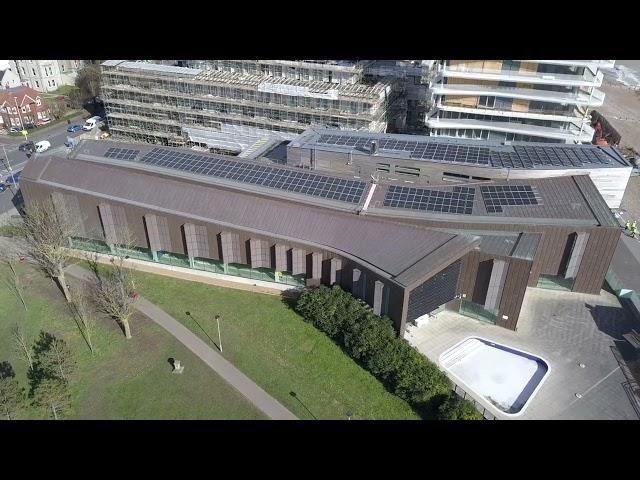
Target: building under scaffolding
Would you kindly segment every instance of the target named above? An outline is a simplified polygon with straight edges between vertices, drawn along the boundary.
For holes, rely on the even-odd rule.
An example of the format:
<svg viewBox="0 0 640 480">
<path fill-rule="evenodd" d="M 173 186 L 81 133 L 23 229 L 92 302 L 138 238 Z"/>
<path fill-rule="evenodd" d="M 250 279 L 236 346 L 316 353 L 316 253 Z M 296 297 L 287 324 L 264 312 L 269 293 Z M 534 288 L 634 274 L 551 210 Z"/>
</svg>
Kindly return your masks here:
<svg viewBox="0 0 640 480">
<path fill-rule="evenodd" d="M 361 82 L 364 62 L 345 62 L 325 63 L 281 61 L 192 61 L 196 68 L 160 65 L 152 63 L 109 60 L 102 64 L 102 89 L 110 131 L 117 138 L 174 146 L 196 146 L 215 151 L 253 156 L 278 141 L 289 140 L 310 127 L 325 127 L 338 129 L 383 132 L 398 113 L 397 101 L 400 96 L 395 79 L 386 78 L 369 85 Z M 292 78 L 289 63 L 306 65 L 311 74 L 303 69 Z"/>
</svg>

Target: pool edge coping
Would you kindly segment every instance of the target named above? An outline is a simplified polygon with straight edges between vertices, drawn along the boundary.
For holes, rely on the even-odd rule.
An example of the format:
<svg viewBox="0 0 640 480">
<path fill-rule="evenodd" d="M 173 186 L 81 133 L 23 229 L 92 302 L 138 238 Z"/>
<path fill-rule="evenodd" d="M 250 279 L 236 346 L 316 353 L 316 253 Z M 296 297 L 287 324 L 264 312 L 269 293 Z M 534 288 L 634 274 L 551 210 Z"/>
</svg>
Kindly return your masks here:
<svg viewBox="0 0 640 480">
<path fill-rule="evenodd" d="M 445 350 L 438 357 L 438 364 L 449 377 L 453 377 L 465 391 L 469 395 L 487 409 L 509 418 L 522 416 L 532 400 L 536 395 L 548 377 L 552 370 L 550 362 L 541 356 L 519 348 L 513 347 L 476 335 L 469 335 Z M 470 339 L 475 339 L 502 347 L 509 350 L 520 352 L 543 361 L 547 367 L 547 371 L 522 407 L 518 413 L 508 413 L 498 408 L 473 389 L 457 375 L 448 368 L 443 365 L 442 360 L 443 356 Z"/>
</svg>

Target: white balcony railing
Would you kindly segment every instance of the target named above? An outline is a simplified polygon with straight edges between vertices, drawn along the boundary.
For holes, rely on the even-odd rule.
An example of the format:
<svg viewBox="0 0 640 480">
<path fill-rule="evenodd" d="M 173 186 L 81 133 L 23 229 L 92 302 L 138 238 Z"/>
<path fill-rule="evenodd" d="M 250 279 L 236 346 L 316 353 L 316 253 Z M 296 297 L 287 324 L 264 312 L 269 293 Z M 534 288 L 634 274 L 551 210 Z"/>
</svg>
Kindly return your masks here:
<svg viewBox="0 0 640 480">
<path fill-rule="evenodd" d="M 602 85 L 603 77 L 603 73 L 599 71 L 596 75 L 587 70 L 583 75 L 560 74 L 550 73 L 515 71 L 508 71 L 484 69 L 475 69 L 465 68 L 465 65 L 457 65 L 455 66 L 446 66 L 439 74 L 444 77 L 472 79 L 491 81 L 504 81 L 533 84 L 560 85 L 575 87 L 598 87 Z"/>
<path fill-rule="evenodd" d="M 586 92 L 574 93 L 567 93 L 554 91 L 531 89 L 526 89 L 514 87 L 476 85 L 462 84 L 434 84 L 431 89 L 432 93 L 436 95 L 484 96 L 491 96 L 549 102 L 554 103 L 579 105 L 593 107 L 603 105 L 605 95 L 602 91 L 594 89 L 592 95 Z"/>
<path fill-rule="evenodd" d="M 427 126 L 431 128 L 454 129 L 467 129 L 484 130 L 526 135 L 572 142 L 589 142 L 593 139 L 594 131 L 592 127 L 586 121 L 581 131 L 580 126 L 573 124 L 569 128 L 550 127 L 546 127 L 521 123 L 501 122 L 470 119 L 447 119 L 433 117 L 427 119 Z"/>
</svg>

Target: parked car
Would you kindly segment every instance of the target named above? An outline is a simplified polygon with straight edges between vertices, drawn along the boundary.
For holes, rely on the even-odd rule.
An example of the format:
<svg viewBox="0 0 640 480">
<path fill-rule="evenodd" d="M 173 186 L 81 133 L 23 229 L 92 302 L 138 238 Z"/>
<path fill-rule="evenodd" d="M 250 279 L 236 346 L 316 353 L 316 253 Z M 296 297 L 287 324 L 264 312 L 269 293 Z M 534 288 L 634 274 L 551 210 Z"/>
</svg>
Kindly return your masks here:
<svg viewBox="0 0 640 480">
<path fill-rule="evenodd" d="M 46 140 L 45 140 L 35 143 L 35 151 L 38 153 L 44 152 L 44 151 L 48 150 L 51 146 L 50 142 Z"/>
<path fill-rule="evenodd" d="M 0 183 L 0 193 L 5 191 L 7 188 L 7 187 L 4 183 Z"/>
<path fill-rule="evenodd" d="M 20 171 L 10 175 L 5 179 L 5 183 L 15 185 L 19 183 L 19 180 L 22 172 Z"/>
<path fill-rule="evenodd" d="M 86 131 L 90 131 L 101 121 L 101 117 L 97 116 L 95 116 L 86 120 L 85 125 L 81 128 Z"/>
<path fill-rule="evenodd" d="M 33 123 L 25 123 L 24 126 L 24 128 L 28 130 L 32 129 L 36 129 L 37 127 L 37 125 Z"/>
<path fill-rule="evenodd" d="M 16 127 L 10 127 L 9 130 L 10 133 L 20 133 L 20 128 Z"/>
<path fill-rule="evenodd" d="M 35 146 L 34 142 L 30 141 L 24 143 L 19 146 L 19 151 L 24 152 L 28 152 L 26 153 L 32 152 L 35 150 Z"/>
<path fill-rule="evenodd" d="M 105 139 L 109 137 L 110 137 L 110 133 L 106 132 L 103 132 L 100 136 L 99 138 L 101 139 Z"/>
<path fill-rule="evenodd" d="M 82 126 L 77 124 L 73 124 L 75 125 L 72 125 L 67 128 L 67 132 L 72 133 L 78 132 L 78 131 L 82 130 Z"/>
</svg>

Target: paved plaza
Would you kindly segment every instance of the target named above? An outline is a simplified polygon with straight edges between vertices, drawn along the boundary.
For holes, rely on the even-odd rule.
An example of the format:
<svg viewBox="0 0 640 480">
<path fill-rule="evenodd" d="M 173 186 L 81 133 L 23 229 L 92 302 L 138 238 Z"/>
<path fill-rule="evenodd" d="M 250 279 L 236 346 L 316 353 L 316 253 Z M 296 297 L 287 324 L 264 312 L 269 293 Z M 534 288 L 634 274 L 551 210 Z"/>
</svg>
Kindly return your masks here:
<svg viewBox="0 0 640 480">
<path fill-rule="evenodd" d="M 634 328 L 633 320 L 621 306 L 615 294 L 602 290 L 600 295 L 595 295 L 528 288 L 517 330 L 512 331 L 447 311 L 441 313 L 420 328 L 410 327 L 405 338 L 433 361 L 438 362 L 438 356 L 468 336 L 478 336 L 512 347 L 521 349 L 543 358 L 550 364 L 550 373 L 522 415 L 511 418 L 524 419 L 615 419 L 638 420 L 638 415 L 627 392 L 629 384 L 614 354 L 616 345 L 625 356 L 631 355 L 622 335 Z M 475 398 L 499 418 L 507 418 L 486 402 Z M 577 392 L 582 398 L 575 397 Z"/>
</svg>

